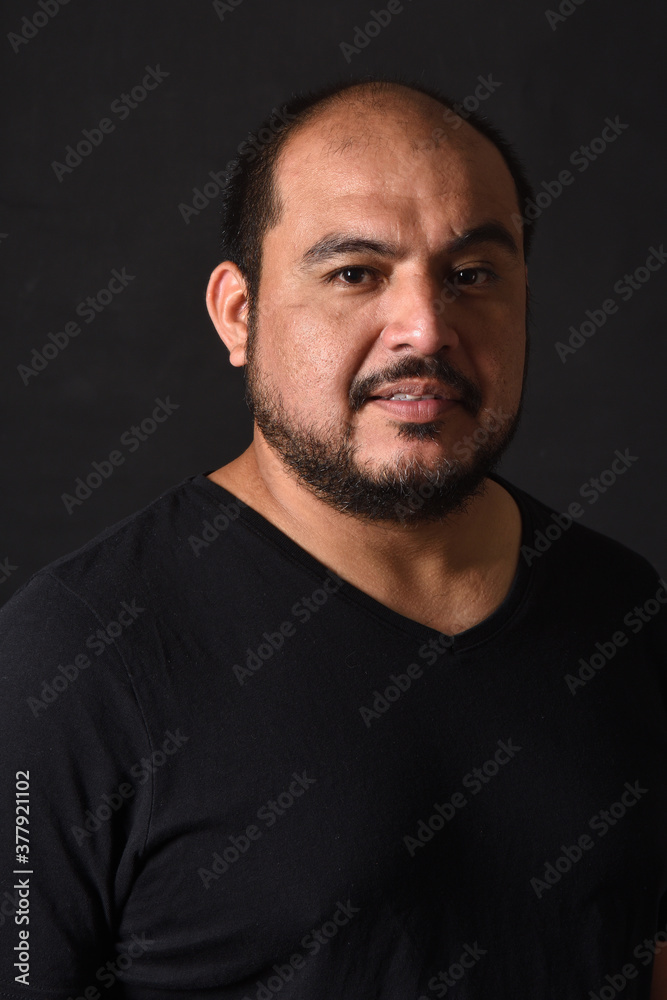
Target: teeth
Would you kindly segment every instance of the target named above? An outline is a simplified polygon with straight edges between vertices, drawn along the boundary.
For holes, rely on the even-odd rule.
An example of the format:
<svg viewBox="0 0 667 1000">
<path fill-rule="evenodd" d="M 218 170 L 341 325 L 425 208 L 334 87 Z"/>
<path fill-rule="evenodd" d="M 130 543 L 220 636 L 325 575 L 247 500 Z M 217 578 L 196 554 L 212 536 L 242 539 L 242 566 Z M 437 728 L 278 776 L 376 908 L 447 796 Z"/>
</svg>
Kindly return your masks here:
<svg viewBox="0 0 667 1000">
<path fill-rule="evenodd" d="M 399 393 L 389 397 L 390 399 L 409 400 L 427 399 L 431 399 L 438 398 L 434 395 L 417 395 L 401 394 Z"/>
</svg>

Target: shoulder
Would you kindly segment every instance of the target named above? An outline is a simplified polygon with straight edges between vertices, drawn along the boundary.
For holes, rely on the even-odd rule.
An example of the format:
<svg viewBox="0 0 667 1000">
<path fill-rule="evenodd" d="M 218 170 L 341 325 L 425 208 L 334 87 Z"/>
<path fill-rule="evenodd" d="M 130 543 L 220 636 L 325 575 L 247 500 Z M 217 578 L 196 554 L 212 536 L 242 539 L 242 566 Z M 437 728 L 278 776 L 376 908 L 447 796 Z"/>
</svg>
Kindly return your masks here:
<svg viewBox="0 0 667 1000">
<path fill-rule="evenodd" d="M 195 560 L 189 538 L 205 525 L 204 503 L 198 502 L 196 482 L 200 477 L 192 476 L 168 489 L 146 505 L 107 527 L 78 548 L 62 555 L 36 571 L 0 609 L 0 622 L 37 618 L 44 622 L 45 616 L 55 622 L 59 614 L 87 615 L 101 621 L 123 610 L 123 604 L 147 599 L 162 582 L 173 581 L 180 571 L 188 575 Z"/>
<path fill-rule="evenodd" d="M 109 526 L 82 546 L 56 559 L 33 573 L 0 609 L 0 655 L 5 666 L 4 679 L 19 675 L 23 687 L 30 671 L 37 671 L 34 681 L 41 680 L 45 664 L 59 663 L 75 672 L 77 665 L 100 659 L 110 665 L 115 659 L 119 668 L 123 633 L 138 633 L 136 621 L 148 620 L 156 603 L 153 598 L 155 580 L 165 580 L 165 563 L 177 558 L 181 528 L 192 505 L 188 500 L 189 480 L 183 481 L 135 512 Z"/>
<path fill-rule="evenodd" d="M 573 590 L 595 586 L 599 591 L 613 590 L 617 594 L 626 591 L 635 594 L 656 589 L 661 582 L 657 570 L 648 559 L 623 543 L 590 527 L 586 522 L 587 505 L 577 502 L 570 503 L 566 510 L 560 511 L 500 477 L 494 477 L 513 496 L 522 513 L 523 527 L 521 557 L 537 574 L 566 579 Z"/>
</svg>

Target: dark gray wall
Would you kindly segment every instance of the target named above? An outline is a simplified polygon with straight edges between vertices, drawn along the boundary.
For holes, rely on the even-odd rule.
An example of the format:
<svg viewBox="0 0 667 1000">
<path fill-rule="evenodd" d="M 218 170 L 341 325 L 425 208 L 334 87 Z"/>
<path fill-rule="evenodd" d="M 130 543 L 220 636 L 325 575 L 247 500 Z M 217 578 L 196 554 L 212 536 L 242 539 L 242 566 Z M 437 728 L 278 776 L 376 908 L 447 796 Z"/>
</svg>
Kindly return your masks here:
<svg viewBox="0 0 667 1000">
<path fill-rule="evenodd" d="M 385 3 L 243 0 L 227 3 L 98 2 L 38 0 L 5 4 L 2 46 L 6 121 L 0 249 L 5 267 L 2 392 L 4 477 L 1 506 L 0 559 L 14 568 L 0 585 L 2 602 L 38 567 L 79 545 L 190 474 L 216 468 L 235 457 L 251 440 L 251 421 L 243 402 L 242 370 L 232 368 L 206 314 L 203 295 L 216 255 L 217 201 L 210 172 L 222 171 L 249 129 L 293 91 L 356 72 L 399 71 L 433 84 L 461 99 L 473 94 L 481 77 L 494 80 L 493 94 L 479 107 L 514 140 L 542 197 L 530 277 L 534 308 L 532 363 L 524 424 L 500 472 L 561 511 L 580 497 L 581 486 L 609 467 L 617 449 L 637 457 L 625 474 L 592 504 L 584 499 L 584 523 L 621 540 L 667 571 L 665 531 L 664 380 L 666 354 L 662 302 L 667 266 L 655 271 L 629 295 L 625 282 L 667 238 L 665 175 L 664 7 L 656 0 L 637 5 L 599 0 L 554 3 L 551 12 L 538 2 L 403 0 L 402 9 L 357 53 L 342 49 Z M 117 449 L 125 459 L 88 499 L 69 513 L 60 497 Z M 179 408 L 133 451 L 125 434 L 167 396 Z M 617 310 L 562 361 L 555 348 L 610 298 Z M 134 277 L 94 319 L 78 305 L 107 286 L 114 269 Z M 49 339 L 76 321 L 81 331 L 35 375 L 25 373 Z M 52 165 L 107 119 L 89 154 L 67 172 Z M 575 152 L 601 135 L 607 117 L 627 127 L 593 160 Z M 115 102 L 142 82 L 149 66 L 165 75 L 134 109 Z M 182 209 L 208 181 L 211 203 L 185 220 Z M 556 197 L 554 180 L 567 168 L 573 179 Z"/>
</svg>

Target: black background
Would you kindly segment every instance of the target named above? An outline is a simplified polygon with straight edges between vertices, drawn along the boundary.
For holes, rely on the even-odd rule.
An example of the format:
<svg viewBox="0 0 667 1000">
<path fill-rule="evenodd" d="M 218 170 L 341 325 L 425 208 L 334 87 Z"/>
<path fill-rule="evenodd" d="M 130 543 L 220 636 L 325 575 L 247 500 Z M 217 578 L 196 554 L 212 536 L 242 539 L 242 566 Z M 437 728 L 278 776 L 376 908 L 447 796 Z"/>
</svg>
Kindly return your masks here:
<svg viewBox="0 0 667 1000">
<path fill-rule="evenodd" d="M 667 568 L 667 541 L 662 526 L 665 497 L 664 418 L 665 335 L 661 304 L 667 267 L 657 272 L 624 304 L 613 290 L 614 283 L 646 262 L 651 247 L 666 239 L 664 148 L 664 41 L 667 18 L 658 0 L 633 5 L 605 0 L 560 3 L 565 13 L 552 25 L 541 2 L 403 0 L 403 10 L 347 63 L 341 48 L 387 3 L 239 0 L 228 10 L 207 0 L 191 3 L 70 0 L 36 30 L 23 20 L 43 11 L 36 1 L 5 3 L 2 54 L 5 131 L 0 248 L 3 264 L 2 466 L 0 558 L 17 568 L 0 585 L 3 602 L 34 571 L 142 506 L 187 475 L 219 467 L 239 454 L 251 440 L 252 424 L 243 400 L 243 371 L 232 367 L 205 311 L 204 294 L 209 272 L 217 262 L 217 197 L 186 223 L 180 208 L 237 154 L 237 146 L 268 112 L 296 91 L 356 73 L 399 72 L 439 87 L 459 101 L 473 93 L 481 75 L 501 84 L 480 109 L 516 144 L 536 189 L 569 168 L 575 179 L 540 215 L 530 269 L 533 315 L 531 370 L 523 425 L 500 473 L 561 511 L 580 498 L 580 486 L 610 466 L 616 449 L 630 451 L 638 460 L 580 519 L 647 556 L 664 575 Z M 179 407 L 133 454 L 121 446 L 126 461 L 69 514 L 61 498 L 116 448 L 124 431 L 151 414 L 156 399 L 168 397 Z M 563 364 L 554 347 L 610 296 L 620 304 L 616 313 Z M 72 319 L 83 331 L 25 385 L 18 369 Z M 106 286 L 114 268 L 136 276 L 89 325 L 76 315 L 77 304 Z M 116 126 L 62 181 L 51 166 L 107 116 Z M 629 126 L 583 173 L 569 162 L 572 152 L 599 136 L 608 116 Z M 123 121 L 109 110 L 112 102 L 141 83 L 148 65 L 169 74 Z M 13 46 L 9 34 L 34 36 Z"/>
</svg>

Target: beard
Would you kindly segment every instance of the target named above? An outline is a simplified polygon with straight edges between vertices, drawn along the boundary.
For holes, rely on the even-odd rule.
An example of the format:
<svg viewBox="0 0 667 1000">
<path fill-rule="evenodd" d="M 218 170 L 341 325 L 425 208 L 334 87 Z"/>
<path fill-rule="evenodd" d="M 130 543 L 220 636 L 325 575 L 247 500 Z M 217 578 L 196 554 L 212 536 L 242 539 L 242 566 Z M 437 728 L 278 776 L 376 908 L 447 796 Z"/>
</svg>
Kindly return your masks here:
<svg viewBox="0 0 667 1000">
<path fill-rule="evenodd" d="M 479 387 L 441 357 L 412 355 L 397 361 L 391 368 L 356 381 L 350 389 L 349 402 L 352 412 L 356 414 L 378 385 L 411 377 L 434 378 L 457 392 L 462 406 L 477 419 L 477 428 L 452 447 L 457 457 L 440 456 L 427 462 L 406 454 L 371 470 L 356 460 L 352 421 L 332 419 L 327 425 L 304 422 L 287 410 L 281 393 L 258 364 L 256 310 L 251 307 L 248 317 L 248 337 L 245 369 L 245 399 L 258 429 L 283 463 L 311 493 L 341 513 L 373 523 L 391 523 L 406 526 L 446 520 L 449 516 L 465 513 L 473 499 L 485 494 L 487 477 L 494 471 L 518 429 L 523 404 L 523 385 L 517 410 L 510 414 L 483 409 Z M 438 440 L 442 432 L 442 419 L 420 423 L 406 421 L 396 424 L 398 440 Z M 525 386 L 528 350 L 527 336 L 523 381 Z"/>
</svg>

